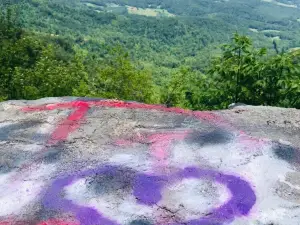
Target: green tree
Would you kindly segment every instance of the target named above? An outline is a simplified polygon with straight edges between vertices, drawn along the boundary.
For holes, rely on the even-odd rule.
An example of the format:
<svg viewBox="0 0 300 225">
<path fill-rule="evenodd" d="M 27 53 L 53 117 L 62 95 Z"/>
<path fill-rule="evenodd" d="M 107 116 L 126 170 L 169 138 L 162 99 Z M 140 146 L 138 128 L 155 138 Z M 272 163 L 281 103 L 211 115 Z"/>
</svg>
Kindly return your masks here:
<svg viewBox="0 0 300 225">
<path fill-rule="evenodd" d="M 236 33 L 233 38 L 233 42 L 223 46 L 223 51 L 222 55 L 214 60 L 211 67 L 209 68 L 208 73 L 214 81 L 212 84 L 222 90 L 217 91 L 216 95 L 227 105 L 233 102 L 243 102 L 249 104 L 261 104 L 261 91 L 256 83 L 260 78 L 261 80 L 263 64 L 261 61 L 262 57 L 266 54 L 266 49 L 263 48 L 258 50 L 254 49 L 251 41 L 248 37 L 240 35 Z"/>
<path fill-rule="evenodd" d="M 174 106 L 193 109 L 204 109 L 209 107 L 204 103 L 205 95 L 207 92 L 206 86 L 207 84 L 207 76 L 197 71 L 193 71 L 190 67 L 182 67 L 176 71 L 169 79 L 167 79 L 161 89 L 161 102 L 165 104 L 168 108 Z"/>
<path fill-rule="evenodd" d="M 79 87 L 78 92 L 85 96 L 94 96 L 106 98 L 113 98 L 127 100 L 134 100 L 144 102 L 153 102 L 153 83 L 151 74 L 149 71 L 135 68 L 129 57 L 129 54 L 125 51 L 119 46 L 118 47 L 112 48 L 106 58 L 99 62 L 99 66 L 96 70 L 98 74 L 96 76 L 92 75 L 89 76 L 87 85 L 82 82 Z"/>
<path fill-rule="evenodd" d="M 271 57 L 266 61 L 264 71 L 264 76 L 262 82 L 264 90 L 264 95 L 263 93 L 265 104 L 270 105 L 281 105 L 282 102 L 290 102 L 293 106 L 295 101 L 292 93 L 297 92 L 297 83 L 299 80 L 299 64 L 295 63 L 294 60 L 295 54 L 287 53 L 280 53 L 272 57 Z"/>
<path fill-rule="evenodd" d="M 33 68 L 26 69 L 19 67 L 16 68 L 16 72 L 13 80 L 15 88 L 17 94 L 15 98 L 35 99 L 43 97 L 51 97 L 68 96 L 72 96 L 74 90 L 79 86 L 81 81 L 85 79 L 87 75 L 85 69 L 79 56 L 75 55 L 74 59 L 68 63 L 62 61 L 58 61 L 55 56 L 54 46 L 50 45 L 43 49 L 40 57 Z"/>
</svg>

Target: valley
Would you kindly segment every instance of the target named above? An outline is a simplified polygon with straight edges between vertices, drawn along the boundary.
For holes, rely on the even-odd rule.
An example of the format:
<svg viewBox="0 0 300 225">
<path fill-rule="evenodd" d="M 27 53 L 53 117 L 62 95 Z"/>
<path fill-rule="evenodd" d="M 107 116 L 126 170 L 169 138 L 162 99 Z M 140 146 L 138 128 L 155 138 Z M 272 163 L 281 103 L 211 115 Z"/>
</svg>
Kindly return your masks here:
<svg viewBox="0 0 300 225">
<path fill-rule="evenodd" d="M 13 35 L 20 37 L 24 34 L 30 42 L 30 47 L 23 49 L 23 45 L 29 43 L 21 43 L 18 51 L 27 51 L 25 59 L 29 58 L 28 66 L 24 65 L 28 74 L 43 72 L 39 70 L 33 71 L 34 66 L 47 64 L 36 64 L 42 55 L 47 53 L 56 61 L 65 65 L 65 73 L 80 61 L 82 70 L 79 81 L 80 88 L 75 90 L 68 89 L 70 93 L 101 97 L 115 97 L 157 103 L 176 105 L 183 107 L 199 109 L 206 108 L 222 108 L 236 99 L 231 91 L 225 94 L 231 97 L 226 100 L 214 100 L 206 103 L 205 96 L 200 96 L 199 88 L 210 96 L 221 96 L 222 92 L 209 92 L 215 89 L 214 85 L 220 74 L 232 79 L 227 73 L 220 71 L 218 75 L 208 75 L 212 69 L 216 70 L 220 64 L 219 60 L 227 54 L 226 46 L 234 46 L 236 41 L 234 37 L 243 40 L 249 49 L 245 54 L 251 53 L 258 64 L 248 64 L 254 70 L 256 65 L 269 75 L 274 67 L 263 67 L 264 63 L 277 65 L 280 55 L 287 57 L 289 52 L 296 52 L 300 45 L 300 10 L 298 1 L 226 0 L 212 1 L 206 0 L 67 0 L 8 0 L 0 4 L 5 16 L 5 9 L 11 7 L 13 14 L 3 20 L 13 18 L 21 30 Z M 115 79 L 108 76 L 114 72 L 121 72 L 117 76 L 126 76 L 129 81 L 134 74 L 138 74 L 137 80 L 146 80 L 145 87 L 151 89 L 151 94 L 141 89 L 129 95 L 127 89 L 118 88 L 112 81 L 119 83 Z M 34 98 L 39 92 L 35 84 L 30 84 L 26 92 L 20 95 Z M 14 64 L 11 77 L 17 72 L 20 80 L 24 76 L 19 67 Z M 182 76 L 186 76 L 186 84 L 178 83 Z M 241 69 L 232 68 L 228 73 L 235 73 Z M 8 79 L 6 89 L 14 85 Z M 65 92 L 55 91 L 50 95 L 58 95 Z M 248 95 L 255 91 L 246 87 Z M 213 80 L 202 82 L 211 76 Z M 260 87 L 266 83 L 254 83 Z M 232 51 L 233 57 L 235 61 L 236 52 Z M 262 99 L 253 101 L 256 105 Z M 11 98 L 6 93 L 3 98 Z M 251 98 L 247 97 L 246 101 L 252 102 Z M 299 82 L 297 77 L 292 83 Z M 282 100 L 281 104 L 290 105 Z M 228 65 L 236 65 L 234 61 Z M 4 39 L 4 43 L 11 39 Z M 228 102 L 220 106 L 221 102 Z M 260 79 L 262 75 L 256 75 Z M 4 62 L 7 57 L 3 56 Z M 4 49 L 3 54 L 8 50 Z"/>
</svg>

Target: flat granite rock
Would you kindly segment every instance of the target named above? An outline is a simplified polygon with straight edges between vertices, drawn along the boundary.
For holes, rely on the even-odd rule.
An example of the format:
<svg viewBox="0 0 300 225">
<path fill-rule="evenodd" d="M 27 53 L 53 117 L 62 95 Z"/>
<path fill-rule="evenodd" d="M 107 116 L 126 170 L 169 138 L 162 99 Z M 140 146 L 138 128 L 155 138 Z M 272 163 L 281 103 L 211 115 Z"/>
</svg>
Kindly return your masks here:
<svg viewBox="0 0 300 225">
<path fill-rule="evenodd" d="M 111 100 L 69 97 L 63 98 L 49 98 L 32 101 L 11 101 L 0 103 L 0 225 L 177 225 L 300 225 L 300 110 L 269 107 L 237 106 L 229 110 L 206 112 L 199 112 L 161 106 Z"/>
</svg>

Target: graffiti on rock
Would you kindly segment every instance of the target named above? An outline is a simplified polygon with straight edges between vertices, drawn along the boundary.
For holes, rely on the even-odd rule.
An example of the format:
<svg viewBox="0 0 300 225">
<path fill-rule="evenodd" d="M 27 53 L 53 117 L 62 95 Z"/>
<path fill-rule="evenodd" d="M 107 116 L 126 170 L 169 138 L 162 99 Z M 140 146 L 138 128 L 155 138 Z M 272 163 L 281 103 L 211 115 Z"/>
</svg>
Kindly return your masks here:
<svg viewBox="0 0 300 225">
<path fill-rule="evenodd" d="M 115 225 L 121 224 L 140 225 L 160 224 L 181 225 L 213 225 L 229 224 L 237 218 L 247 216 L 256 204 L 257 198 L 253 187 L 249 180 L 238 174 L 215 167 L 213 163 L 209 163 L 205 155 L 211 148 L 217 149 L 234 142 L 239 146 L 242 135 L 237 138 L 236 132 L 219 117 L 212 113 L 204 112 L 194 112 L 182 109 L 128 102 L 100 100 L 78 101 L 28 107 L 23 108 L 22 112 L 29 115 L 50 112 L 54 110 L 71 110 L 70 114 L 53 128 L 42 148 L 20 162 L 16 168 L 0 167 L 0 185 L 2 190 L 10 185 L 20 185 L 15 189 L 16 199 L 26 196 L 18 206 L 14 209 L 15 204 L 2 205 L 11 200 L 9 196 L 0 195 L 0 217 L 2 225 L 24 224 L 47 225 Z M 96 112 L 109 109 L 131 111 L 141 116 L 140 120 L 146 123 L 148 118 L 142 118 L 144 112 L 162 113 L 160 120 L 167 123 L 165 118 L 180 116 L 193 122 L 178 128 L 168 128 L 158 129 L 146 126 L 142 129 L 138 127 L 132 134 L 124 131 L 124 136 L 109 134 L 106 143 L 101 151 L 91 154 L 85 160 L 84 155 L 76 158 L 76 154 L 88 154 L 91 149 L 99 147 L 91 141 L 90 148 L 81 149 L 87 153 L 77 152 L 81 142 L 75 145 L 72 136 L 84 128 L 89 129 L 88 122 L 92 107 Z M 210 189 L 210 195 L 196 191 L 204 201 L 211 202 L 204 207 L 194 194 L 186 193 L 179 188 L 189 182 L 195 184 L 195 188 Z M 186 203 L 175 203 L 181 194 L 187 195 Z M 202 129 L 195 127 L 197 122 L 204 124 Z M 249 138 L 247 145 L 251 142 L 257 142 Z M 203 157 L 197 156 L 203 151 Z M 43 216 L 37 216 L 43 210 Z M 179 206 L 176 210 L 170 208 Z"/>
<path fill-rule="evenodd" d="M 201 225 L 208 224 L 222 224 L 226 222 L 231 222 L 235 216 L 247 215 L 255 203 L 256 199 L 255 193 L 247 182 L 237 177 L 231 175 L 227 175 L 220 172 L 204 169 L 190 167 L 178 172 L 175 174 L 168 176 L 154 176 L 146 174 L 140 174 L 137 172 L 134 177 L 132 177 L 133 188 L 133 193 L 139 203 L 151 206 L 156 204 L 162 199 L 161 191 L 165 186 L 175 181 L 189 178 L 206 179 L 211 179 L 224 185 L 228 188 L 232 196 L 230 200 L 224 204 L 208 213 L 208 216 L 194 220 L 182 222 L 182 224 L 197 224 Z M 87 176 L 91 176 L 95 174 L 102 175 L 117 176 L 119 170 L 123 172 L 125 169 L 111 166 L 106 166 L 81 172 L 75 175 L 72 175 L 56 179 L 47 191 L 42 201 L 45 207 L 62 211 L 71 212 L 78 220 L 82 225 L 105 224 L 117 225 L 118 223 L 105 217 L 99 212 L 92 208 L 77 205 L 67 199 L 62 198 L 61 194 L 65 186 L 71 185 L 76 180 Z"/>
</svg>

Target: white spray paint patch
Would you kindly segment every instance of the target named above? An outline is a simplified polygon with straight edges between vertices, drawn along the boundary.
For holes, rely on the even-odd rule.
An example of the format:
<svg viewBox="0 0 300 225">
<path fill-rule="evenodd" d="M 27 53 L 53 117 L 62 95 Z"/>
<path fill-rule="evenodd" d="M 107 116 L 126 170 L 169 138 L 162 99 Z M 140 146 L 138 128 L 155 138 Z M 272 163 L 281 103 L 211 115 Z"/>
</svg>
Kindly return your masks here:
<svg viewBox="0 0 300 225">
<path fill-rule="evenodd" d="M 138 155 L 128 154 L 122 153 L 124 154 L 116 154 L 112 156 L 109 160 L 109 162 L 111 165 L 122 166 L 130 168 L 139 170 L 140 171 L 151 171 L 152 167 L 151 168 L 152 163 L 148 160 L 146 160 L 142 158 Z"/>
<path fill-rule="evenodd" d="M 106 193 L 102 195 L 98 195 L 96 196 L 89 191 L 86 185 L 86 179 L 81 179 L 66 187 L 65 190 L 66 195 L 65 198 L 71 200 L 78 205 L 86 207 L 91 207 L 95 209 L 100 213 L 107 218 L 113 218 L 117 223 L 124 224 L 128 223 L 134 219 L 139 216 L 147 216 L 151 217 L 155 210 L 154 208 L 137 203 L 136 199 L 133 194 L 125 194 L 121 196 L 115 193 Z"/>
<path fill-rule="evenodd" d="M 12 181 L 11 178 L 16 176 L 16 172 L 13 172 L 2 175 L 0 175 L 0 216 L 18 215 L 22 210 L 26 209 L 26 205 L 37 200 L 37 197 L 43 188 L 45 184 L 44 180 L 46 180 L 49 176 L 55 169 L 55 167 L 51 165 L 41 165 L 39 168 L 35 168 L 22 179 L 15 182 Z"/>
<path fill-rule="evenodd" d="M 257 145 L 253 146 L 252 152 L 249 146 L 246 151 L 242 144 L 238 142 L 233 142 L 225 145 L 217 145 L 204 147 L 199 150 L 199 154 L 211 165 L 217 166 L 219 170 L 223 171 L 226 173 L 239 176 L 251 184 L 255 192 L 257 200 L 255 205 L 251 212 L 250 216 L 237 219 L 231 224 L 253 224 L 249 221 L 258 221 L 266 224 L 274 222 L 286 221 L 288 214 L 290 218 L 291 211 L 287 211 L 286 208 L 291 208 L 296 207 L 296 204 L 287 201 L 276 195 L 274 187 L 276 187 L 277 182 L 284 177 L 286 173 L 294 171 L 287 162 L 278 159 L 273 155 L 271 144 Z"/>
<path fill-rule="evenodd" d="M 213 209 L 225 203 L 230 197 L 230 195 L 227 188 L 217 183 L 214 183 L 208 180 L 190 179 L 185 179 L 181 181 L 173 184 L 162 191 L 163 198 L 159 204 L 160 205 L 168 208 L 169 211 L 175 212 L 178 216 L 186 221 L 194 219 L 198 219 L 205 214 L 209 212 Z"/>
<path fill-rule="evenodd" d="M 277 224 L 284 219 L 286 222 L 287 214 L 285 213 L 291 214 L 291 211 L 287 211 L 286 208 L 292 208 L 298 205 L 287 201 L 277 196 L 275 188 L 277 183 L 283 175 L 284 177 L 286 173 L 294 171 L 290 167 L 288 163 L 282 160 L 277 159 L 274 155 L 270 146 L 266 146 L 263 151 L 263 155 L 261 155 L 253 159 L 247 165 L 242 165 L 237 168 L 240 174 L 244 174 L 254 187 L 256 192 L 257 201 L 255 206 L 253 210 L 252 219 L 255 218 L 260 221 L 264 223 L 269 223 L 275 220 Z"/>
</svg>

